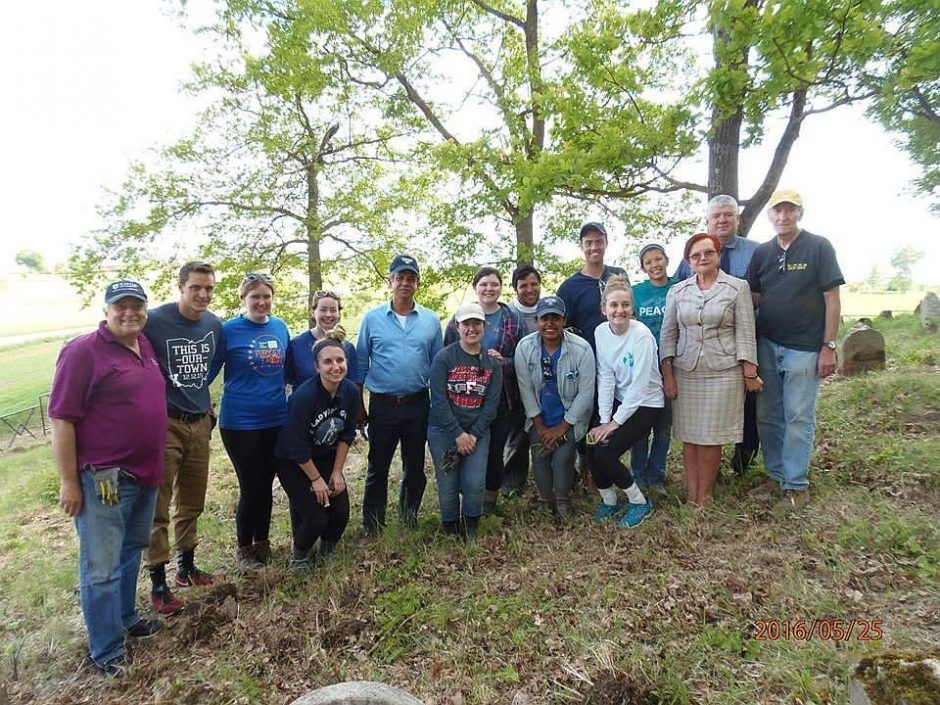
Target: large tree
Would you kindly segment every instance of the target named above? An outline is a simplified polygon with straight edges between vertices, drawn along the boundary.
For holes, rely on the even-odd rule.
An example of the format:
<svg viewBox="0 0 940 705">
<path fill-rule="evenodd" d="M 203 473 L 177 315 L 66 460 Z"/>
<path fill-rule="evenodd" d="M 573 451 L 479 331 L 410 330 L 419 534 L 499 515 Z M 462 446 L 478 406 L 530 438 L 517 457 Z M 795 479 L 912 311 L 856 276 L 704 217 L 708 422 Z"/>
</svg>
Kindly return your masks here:
<svg viewBox="0 0 940 705">
<path fill-rule="evenodd" d="M 248 51 L 252 27 L 222 22 L 208 34 L 225 39 L 225 47 L 217 62 L 195 66 L 187 90 L 209 103 L 191 136 L 158 150 L 152 167 L 143 161 L 134 164 L 125 183 L 101 211 L 105 225 L 75 248 L 71 259 L 70 280 L 87 293 L 96 289 L 105 262 L 113 262 L 126 273 L 163 272 L 163 282 L 173 274 L 164 263 L 175 252 L 206 257 L 226 272 L 242 272 L 257 268 L 283 273 L 304 271 L 307 286 L 300 290 L 293 277 L 283 277 L 279 296 L 286 304 L 293 299 L 296 318 L 303 289 L 307 303 L 337 266 L 373 277 L 346 277 L 352 281 L 376 280 L 396 239 L 391 228 L 403 196 L 385 166 L 397 160 L 391 145 L 394 136 L 361 112 L 354 87 L 336 79 L 336 57 L 309 44 L 309 37 L 282 42 L 279 57 L 266 50 Z M 224 304 L 235 307 L 233 278 L 219 287 Z M 288 53 L 304 60 L 282 61 Z"/>
<path fill-rule="evenodd" d="M 656 76 L 680 57 L 659 50 L 678 27 L 656 12 L 622 10 L 614 2 L 486 2 L 482 0 L 390 0 L 383 2 L 249 0 L 238 4 L 240 19 L 265 17 L 273 46 L 302 27 L 332 52 L 345 58 L 348 81 L 371 90 L 375 107 L 402 129 L 422 130 L 412 149 L 413 158 L 446 178 L 451 197 L 433 205 L 431 220 L 444 227 L 443 247 L 451 246 L 466 260 L 475 255 L 483 224 L 490 218 L 511 226 L 513 240 L 487 243 L 491 247 L 510 246 L 497 258 L 530 261 L 538 243 L 535 220 L 540 208 L 546 214 L 557 197 L 596 200 L 611 192 L 627 198 L 669 187 L 662 176 L 696 146 L 687 128 L 690 112 L 685 105 L 656 92 Z M 597 63 L 591 47 L 607 47 L 609 62 Z M 662 67 L 649 60 L 658 52 Z"/>
</svg>

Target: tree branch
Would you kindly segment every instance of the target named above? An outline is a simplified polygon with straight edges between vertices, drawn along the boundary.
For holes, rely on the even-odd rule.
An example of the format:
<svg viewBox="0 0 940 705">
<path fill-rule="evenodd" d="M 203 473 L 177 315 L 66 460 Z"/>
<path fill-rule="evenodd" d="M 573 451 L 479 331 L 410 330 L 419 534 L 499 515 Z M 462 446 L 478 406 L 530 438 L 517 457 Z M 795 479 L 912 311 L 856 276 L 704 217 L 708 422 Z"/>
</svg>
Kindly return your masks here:
<svg viewBox="0 0 940 705">
<path fill-rule="evenodd" d="M 521 29 L 525 30 L 525 22 L 519 18 L 499 10 L 486 3 L 481 0 L 471 0 L 472 3 L 477 6 L 485 12 L 494 16 L 506 22 L 514 25 Z"/>
</svg>

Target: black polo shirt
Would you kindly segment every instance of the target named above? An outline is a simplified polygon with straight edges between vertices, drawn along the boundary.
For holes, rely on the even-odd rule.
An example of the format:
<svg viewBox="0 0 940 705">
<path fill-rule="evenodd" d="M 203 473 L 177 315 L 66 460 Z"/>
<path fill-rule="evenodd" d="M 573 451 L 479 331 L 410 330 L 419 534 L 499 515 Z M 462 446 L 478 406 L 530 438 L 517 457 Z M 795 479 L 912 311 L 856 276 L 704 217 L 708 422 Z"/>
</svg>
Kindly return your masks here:
<svg viewBox="0 0 940 705">
<path fill-rule="evenodd" d="M 788 348 L 806 351 L 818 351 L 824 342 L 825 322 L 825 304 L 823 293 L 845 283 L 831 243 L 825 238 L 803 230 L 785 251 L 775 238 L 758 246 L 750 262 L 747 278 L 752 292 L 762 294 L 756 318 L 756 334 Z"/>
</svg>

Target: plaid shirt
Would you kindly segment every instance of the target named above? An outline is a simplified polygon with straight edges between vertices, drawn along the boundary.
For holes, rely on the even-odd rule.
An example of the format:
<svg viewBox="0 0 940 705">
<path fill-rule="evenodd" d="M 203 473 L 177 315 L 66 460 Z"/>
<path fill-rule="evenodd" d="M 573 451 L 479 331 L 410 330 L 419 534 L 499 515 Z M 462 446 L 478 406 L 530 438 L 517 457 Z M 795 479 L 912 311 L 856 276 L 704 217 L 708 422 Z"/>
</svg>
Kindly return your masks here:
<svg viewBox="0 0 940 705">
<path fill-rule="evenodd" d="M 502 370 L 503 374 L 503 384 L 502 403 L 509 409 L 516 409 L 520 404 L 520 399 L 517 380 L 514 365 L 514 356 L 517 344 L 522 337 L 527 334 L 524 321 L 518 311 L 500 301 L 499 306 L 503 312 L 496 349 L 503 358 Z M 453 316 L 446 328 L 444 339 L 445 346 L 458 341 L 459 337 L 456 320 Z"/>
</svg>

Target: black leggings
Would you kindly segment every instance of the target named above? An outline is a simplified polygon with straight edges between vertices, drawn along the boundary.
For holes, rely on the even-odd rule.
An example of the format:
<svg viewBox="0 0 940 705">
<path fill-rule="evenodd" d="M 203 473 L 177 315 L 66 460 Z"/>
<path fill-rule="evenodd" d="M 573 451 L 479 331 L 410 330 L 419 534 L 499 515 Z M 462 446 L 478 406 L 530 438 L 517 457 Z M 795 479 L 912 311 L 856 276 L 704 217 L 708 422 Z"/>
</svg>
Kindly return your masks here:
<svg viewBox="0 0 940 705">
<path fill-rule="evenodd" d="M 243 430 L 221 429 L 221 435 L 224 446 L 233 465 L 239 484 L 239 498 L 236 513 L 236 528 L 238 544 L 241 548 L 268 539 L 272 512 L 272 489 L 277 463 L 274 453 L 274 447 L 281 429 L 276 427 L 256 430 Z"/>
<path fill-rule="evenodd" d="M 278 470 L 278 476 L 281 484 L 289 498 L 293 528 L 293 542 L 295 551 L 307 552 L 311 550 L 318 539 L 333 543 L 339 542 L 349 521 L 350 509 L 348 490 L 330 498 L 328 508 L 321 505 L 312 491 L 312 483 L 301 467 L 292 461 L 281 460 Z M 332 458 L 328 467 L 332 468 Z"/>
<path fill-rule="evenodd" d="M 630 471 L 620 460 L 621 456 L 640 440 L 647 437 L 662 409 L 641 406 L 627 419 L 625 423 L 610 435 L 603 445 L 588 446 L 589 466 L 598 489 L 607 489 L 614 483 L 623 490 L 633 484 L 634 480 Z M 615 401 L 614 412 L 620 406 Z"/>
</svg>

